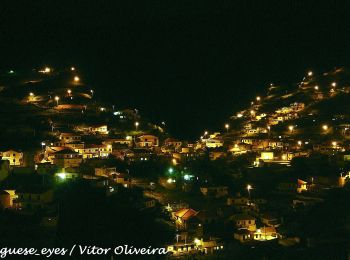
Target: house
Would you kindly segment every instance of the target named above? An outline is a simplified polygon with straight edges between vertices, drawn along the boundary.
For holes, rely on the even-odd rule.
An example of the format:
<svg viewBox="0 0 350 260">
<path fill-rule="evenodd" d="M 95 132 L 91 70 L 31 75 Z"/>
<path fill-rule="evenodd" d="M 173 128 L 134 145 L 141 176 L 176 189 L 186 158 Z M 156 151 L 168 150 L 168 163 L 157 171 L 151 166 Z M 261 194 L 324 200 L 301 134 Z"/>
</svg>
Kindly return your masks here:
<svg viewBox="0 0 350 260">
<path fill-rule="evenodd" d="M 8 160 L 10 164 L 10 166 L 21 166 L 23 163 L 23 153 L 19 151 L 12 150 L 9 150 L 5 151 L 0 151 L 0 154 L 1 160 Z"/>
<path fill-rule="evenodd" d="M 113 149 L 112 150 L 112 145 L 108 144 L 107 145 L 101 144 L 102 145 L 96 144 L 88 144 L 83 147 L 85 148 L 80 148 L 74 149 L 76 153 L 77 151 L 82 157 L 84 159 L 94 158 L 107 157 L 112 153 Z"/>
<path fill-rule="evenodd" d="M 256 240 L 263 241 L 276 239 L 278 238 L 278 234 L 276 231 L 275 227 L 269 226 L 270 227 L 265 227 L 265 226 L 261 228 L 260 228 L 255 231 L 253 236 L 255 241 Z"/>
<path fill-rule="evenodd" d="M 108 139 L 102 142 L 102 144 L 107 145 L 111 145 L 115 144 L 116 145 L 128 147 L 131 147 L 133 143 L 132 138 L 131 136 L 127 136 L 126 138 L 118 138 Z"/>
<path fill-rule="evenodd" d="M 122 185 L 126 188 L 130 187 L 131 185 L 132 179 L 131 181 L 130 175 L 122 173 L 116 172 L 114 173 L 112 173 L 111 176 L 115 181 L 117 183 Z"/>
<path fill-rule="evenodd" d="M 78 131 L 82 131 L 86 133 L 95 134 L 105 134 L 105 135 L 109 133 L 108 128 L 108 126 L 103 124 L 99 125 L 99 124 L 97 125 L 91 125 L 87 126 L 85 125 L 76 127 L 77 132 Z"/>
<path fill-rule="evenodd" d="M 223 145 L 223 141 L 221 139 L 215 138 L 209 138 L 211 139 L 206 139 L 205 142 L 205 146 L 208 148 L 215 148 L 222 147 Z"/>
<path fill-rule="evenodd" d="M 159 141 L 158 137 L 157 137 L 153 135 L 143 135 L 138 137 L 137 136 L 136 145 L 137 147 L 146 148 L 158 147 L 159 145 Z"/>
<path fill-rule="evenodd" d="M 251 241 L 253 236 L 253 232 L 246 229 L 238 229 L 234 231 L 234 239 L 238 240 L 242 243 L 249 241 Z"/>
<path fill-rule="evenodd" d="M 57 166 L 62 168 L 77 167 L 81 164 L 82 160 L 83 160 L 81 155 L 78 153 L 69 149 L 63 149 L 63 150 L 56 152 L 53 156 L 53 164 L 57 165 Z"/>
<path fill-rule="evenodd" d="M 96 134 L 107 134 L 109 133 L 107 125 L 92 125 L 94 126 L 90 126 L 89 129 L 90 132 Z"/>
<path fill-rule="evenodd" d="M 196 217 L 199 212 L 194 210 L 190 208 L 185 208 L 175 212 L 172 212 L 172 218 L 176 221 L 176 225 L 178 228 L 182 228 L 186 229 L 187 227 L 188 222 L 192 219 Z"/>
<path fill-rule="evenodd" d="M 225 196 L 229 195 L 228 194 L 228 187 L 226 186 L 212 186 L 208 187 L 200 187 L 200 189 L 201 193 L 205 196 L 212 196 L 217 198 Z"/>
<path fill-rule="evenodd" d="M 154 208 L 156 205 L 156 200 L 154 199 L 148 198 L 144 200 L 144 207 L 147 208 Z"/>
<path fill-rule="evenodd" d="M 176 256 L 180 256 L 194 254 L 198 253 L 198 249 L 195 243 L 194 242 L 190 243 L 187 243 L 180 242 L 170 245 L 167 246 L 167 251 L 172 255 L 176 257 Z"/>
<path fill-rule="evenodd" d="M 60 141 L 64 144 L 66 143 L 81 142 L 81 135 L 79 134 L 68 132 L 64 132 L 60 133 L 59 137 Z"/>
<path fill-rule="evenodd" d="M 51 189 L 39 186 L 33 186 L 29 187 L 21 188 L 15 191 L 18 197 L 14 202 L 15 209 L 16 208 L 30 211 L 34 211 L 47 208 L 49 205 L 53 200 L 53 190 Z"/>
<path fill-rule="evenodd" d="M 168 146 L 176 148 L 181 147 L 182 143 L 182 142 L 173 138 L 167 138 L 166 140 L 165 138 L 164 145 L 170 147 Z"/>
<path fill-rule="evenodd" d="M 256 229 L 256 219 L 253 217 L 249 215 L 243 214 L 238 214 L 233 216 L 229 219 L 233 221 L 237 229 L 246 229 L 250 231 L 255 231 Z"/>
<path fill-rule="evenodd" d="M 96 176 L 109 177 L 116 173 L 116 167 L 112 167 L 106 168 L 108 167 L 104 167 L 100 168 L 95 168 L 95 174 Z"/>
</svg>

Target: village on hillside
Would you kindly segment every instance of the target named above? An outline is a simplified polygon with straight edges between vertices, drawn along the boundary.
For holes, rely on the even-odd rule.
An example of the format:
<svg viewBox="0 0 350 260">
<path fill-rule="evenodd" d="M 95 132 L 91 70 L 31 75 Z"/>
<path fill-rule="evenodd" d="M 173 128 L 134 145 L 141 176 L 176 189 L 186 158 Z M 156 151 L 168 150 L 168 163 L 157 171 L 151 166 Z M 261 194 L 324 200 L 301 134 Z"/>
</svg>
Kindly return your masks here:
<svg viewBox="0 0 350 260">
<path fill-rule="evenodd" d="M 72 244 L 77 241 L 108 243 L 124 242 L 153 244 L 168 248 L 168 258 L 206 255 L 211 256 L 241 255 L 250 256 L 309 256 L 318 257 L 323 254 L 347 255 L 350 251 L 349 215 L 343 213 L 350 210 L 350 110 L 348 104 L 350 93 L 350 71 L 343 67 L 324 73 L 307 71 L 297 84 L 286 85 L 270 83 L 265 92 L 251 98 L 251 102 L 222 123 L 222 128 L 215 131 L 203 130 L 196 140 L 182 140 L 169 133 L 166 122 L 152 123 L 137 109 L 106 103 L 99 98 L 98 88 L 91 87 L 77 67 L 55 69 L 49 66 L 26 72 L 9 70 L 0 77 L 0 126 L 0 241 L 9 245 L 61 245 Z"/>
</svg>

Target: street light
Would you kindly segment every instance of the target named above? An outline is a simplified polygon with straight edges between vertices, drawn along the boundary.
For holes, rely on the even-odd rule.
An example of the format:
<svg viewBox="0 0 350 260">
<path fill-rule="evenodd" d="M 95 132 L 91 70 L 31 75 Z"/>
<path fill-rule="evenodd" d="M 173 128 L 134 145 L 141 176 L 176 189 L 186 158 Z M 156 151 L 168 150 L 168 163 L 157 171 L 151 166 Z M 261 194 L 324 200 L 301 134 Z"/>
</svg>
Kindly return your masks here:
<svg viewBox="0 0 350 260">
<path fill-rule="evenodd" d="M 139 124 L 139 122 L 135 122 L 135 127 L 137 131 Z"/>
<path fill-rule="evenodd" d="M 262 100 L 261 99 L 260 96 L 257 96 L 256 99 L 258 101 Z"/>
<path fill-rule="evenodd" d="M 52 70 L 48 67 L 46 67 L 44 71 L 46 73 L 50 73 L 51 71 Z"/>
<path fill-rule="evenodd" d="M 81 79 L 77 76 L 74 77 L 74 82 L 79 82 L 80 80 Z"/>
<path fill-rule="evenodd" d="M 57 105 L 58 107 L 59 99 L 61 99 L 57 96 L 55 96 L 55 100 L 57 103 Z"/>
<path fill-rule="evenodd" d="M 299 141 L 297 142 L 300 147 L 302 145 L 302 141 Z"/>
<path fill-rule="evenodd" d="M 247 188 L 246 186 L 249 196 L 250 199 L 250 191 L 252 188 L 253 187 L 249 184 L 248 183 Z"/>
<path fill-rule="evenodd" d="M 69 88 L 67 91 L 68 95 L 71 95 L 72 92 Z"/>
<path fill-rule="evenodd" d="M 294 128 L 294 126 L 290 125 L 288 128 L 290 132 L 293 132 Z"/>
<path fill-rule="evenodd" d="M 43 152 L 44 150 L 44 146 L 47 144 L 45 142 L 41 142 L 42 150 Z"/>
<path fill-rule="evenodd" d="M 328 125 L 323 125 L 322 128 L 325 132 L 326 131 L 328 130 Z"/>
<path fill-rule="evenodd" d="M 71 71 L 75 71 L 75 67 L 71 67 Z"/>
<path fill-rule="evenodd" d="M 91 94 L 92 94 L 91 96 L 92 98 L 94 94 L 94 90 L 90 90 Z"/>
<path fill-rule="evenodd" d="M 34 96 L 34 94 L 35 93 L 31 92 L 30 91 L 29 96 L 33 97 L 31 96 Z"/>
<path fill-rule="evenodd" d="M 208 131 L 205 131 L 204 134 L 205 136 L 208 135 Z"/>
<path fill-rule="evenodd" d="M 319 87 L 317 85 L 313 88 L 316 90 L 319 90 Z"/>
<path fill-rule="evenodd" d="M 228 133 L 228 131 L 230 126 L 228 125 L 230 124 L 225 124 L 225 127 Z"/>
<path fill-rule="evenodd" d="M 313 74 L 312 70 L 311 72 L 310 70 L 308 73 L 308 77 L 309 75 L 311 77 Z"/>
</svg>

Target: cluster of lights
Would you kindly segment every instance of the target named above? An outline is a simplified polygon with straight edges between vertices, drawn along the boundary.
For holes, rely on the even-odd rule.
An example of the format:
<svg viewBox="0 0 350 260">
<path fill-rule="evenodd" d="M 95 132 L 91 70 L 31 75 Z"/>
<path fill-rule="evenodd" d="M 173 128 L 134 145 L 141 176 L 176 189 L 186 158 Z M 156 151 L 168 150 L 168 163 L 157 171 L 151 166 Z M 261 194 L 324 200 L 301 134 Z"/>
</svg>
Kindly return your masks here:
<svg viewBox="0 0 350 260">
<path fill-rule="evenodd" d="M 167 183 L 172 184 L 170 183 L 174 183 L 177 181 L 175 179 L 169 178 L 167 179 Z"/>
<path fill-rule="evenodd" d="M 45 69 L 39 71 L 40 73 L 44 73 L 47 74 L 51 72 L 51 68 L 47 67 L 43 68 Z"/>
</svg>

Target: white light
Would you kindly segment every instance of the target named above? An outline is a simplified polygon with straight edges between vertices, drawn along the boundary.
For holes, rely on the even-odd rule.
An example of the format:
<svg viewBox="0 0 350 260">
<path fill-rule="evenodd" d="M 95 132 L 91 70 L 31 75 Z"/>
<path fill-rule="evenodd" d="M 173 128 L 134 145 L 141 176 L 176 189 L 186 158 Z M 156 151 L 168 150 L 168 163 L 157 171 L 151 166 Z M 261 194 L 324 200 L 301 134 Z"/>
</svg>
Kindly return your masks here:
<svg viewBox="0 0 350 260">
<path fill-rule="evenodd" d="M 312 70 L 311 72 L 310 70 L 308 73 L 308 76 L 312 76 L 313 74 Z"/>
<path fill-rule="evenodd" d="M 61 180 L 62 178 L 62 180 L 66 178 L 66 174 L 64 173 L 58 173 L 57 175 Z"/>
<path fill-rule="evenodd" d="M 238 115 L 237 113 L 237 117 L 240 118 L 243 116 L 243 115 L 239 113 Z"/>
<path fill-rule="evenodd" d="M 75 67 L 71 67 L 71 71 L 75 71 Z"/>
<path fill-rule="evenodd" d="M 317 86 L 315 86 L 314 89 L 317 90 L 320 88 Z"/>
<path fill-rule="evenodd" d="M 79 82 L 80 80 L 81 79 L 77 76 L 74 77 L 74 82 Z"/>
</svg>

